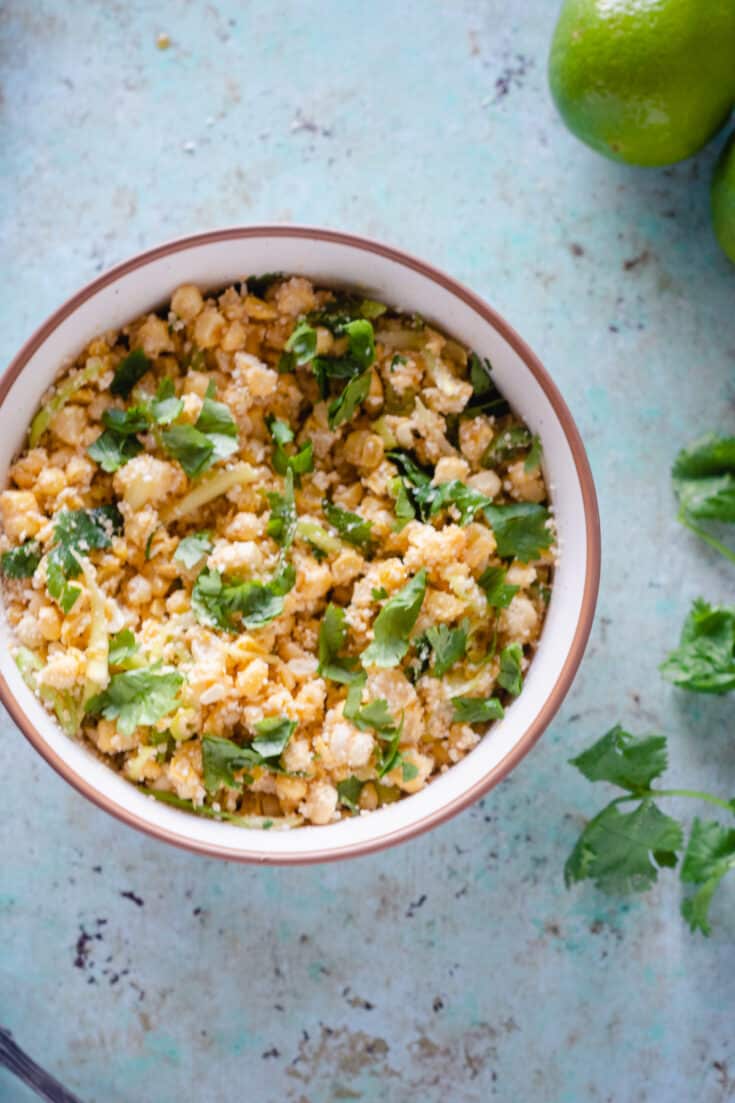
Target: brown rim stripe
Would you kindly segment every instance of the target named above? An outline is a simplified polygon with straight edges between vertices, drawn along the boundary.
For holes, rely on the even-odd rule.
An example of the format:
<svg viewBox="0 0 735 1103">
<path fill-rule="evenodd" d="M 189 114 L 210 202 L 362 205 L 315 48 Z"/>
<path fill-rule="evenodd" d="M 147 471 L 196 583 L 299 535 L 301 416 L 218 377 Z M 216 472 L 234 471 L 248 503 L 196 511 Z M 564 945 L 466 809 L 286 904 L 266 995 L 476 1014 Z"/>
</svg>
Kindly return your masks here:
<svg viewBox="0 0 735 1103">
<path fill-rule="evenodd" d="M 587 557 L 582 603 L 573 641 L 557 681 L 533 722 L 511 751 L 492 769 L 465 792 L 435 812 L 414 823 L 385 833 L 376 839 L 305 853 L 269 854 L 201 843 L 147 822 L 99 792 L 75 772 L 64 759 L 51 748 L 26 715 L 0 673 L 0 699 L 23 734 L 54 769 L 82 795 L 129 826 L 188 851 L 230 860 L 262 864 L 306 864 L 335 860 L 367 854 L 418 835 L 457 814 L 497 785 L 533 747 L 560 707 L 579 667 L 592 625 L 600 578 L 600 521 L 594 482 L 582 441 L 569 410 L 556 385 L 532 351 L 509 324 L 473 292 L 439 270 L 406 253 L 359 236 L 309 226 L 263 225 L 216 230 L 177 239 L 142 253 L 110 269 L 67 300 L 31 336 L 11 362 L 0 383 L 0 409 L 18 376 L 41 345 L 76 309 L 102 289 L 131 272 L 161 258 L 195 247 L 219 242 L 262 237 L 291 238 L 326 241 L 372 253 L 420 273 L 454 295 L 485 319 L 520 356 L 547 396 L 560 423 L 572 453 L 584 503 Z"/>
</svg>

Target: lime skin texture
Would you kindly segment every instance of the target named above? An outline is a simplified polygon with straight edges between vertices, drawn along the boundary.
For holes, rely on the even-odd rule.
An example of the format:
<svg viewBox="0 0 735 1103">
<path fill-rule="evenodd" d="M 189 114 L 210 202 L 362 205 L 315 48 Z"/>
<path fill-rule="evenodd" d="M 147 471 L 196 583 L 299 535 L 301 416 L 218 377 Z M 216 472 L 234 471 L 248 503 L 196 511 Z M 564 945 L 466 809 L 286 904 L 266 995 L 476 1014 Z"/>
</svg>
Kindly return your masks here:
<svg viewBox="0 0 735 1103">
<path fill-rule="evenodd" d="M 694 155 L 725 124 L 735 100 L 735 0 L 565 0 L 554 32 L 549 59 L 549 80 L 553 98 L 565 123 L 578 138 L 609 158 L 643 166 L 662 166 Z"/>
</svg>

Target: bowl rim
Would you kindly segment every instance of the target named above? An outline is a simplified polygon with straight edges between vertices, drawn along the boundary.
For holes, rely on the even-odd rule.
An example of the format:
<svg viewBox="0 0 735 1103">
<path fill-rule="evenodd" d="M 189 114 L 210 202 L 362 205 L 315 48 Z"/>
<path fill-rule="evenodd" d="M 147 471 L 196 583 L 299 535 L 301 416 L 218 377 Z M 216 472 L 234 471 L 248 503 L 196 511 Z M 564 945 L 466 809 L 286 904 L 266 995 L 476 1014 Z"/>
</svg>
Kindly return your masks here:
<svg viewBox="0 0 735 1103">
<path fill-rule="evenodd" d="M 571 451 L 583 501 L 587 553 L 582 599 L 572 642 L 555 685 L 524 734 L 502 760 L 454 799 L 415 821 L 365 841 L 302 852 L 267 854 L 253 849 L 234 850 L 230 847 L 187 838 L 149 821 L 105 795 L 76 773 L 63 757 L 51 748 L 20 705 L 4 676 L 0 672 L 0 700 L 17 726 L 36 750 L 62 778 L 96 806 L 126 824 L 154 838 L 193 853 L 239 862 L 275 865 L 298 865 L 340 860 L 374 852 L 413 838 L 439 825 L 477 801 L 505 778 L 530 751 L 558 711 L 578 671 L 592 626 L 600 582 L 601 542 L 599 509 L 592 473 L 582 439 L 564 398 L 540 360 L 510 324 L 477 294 L 442 270 L 409 253 L 365 236 L 310 225 L 257 224 L 221 228 L 178 237 L 138 253 L 104 272 L 66 299 L 28 338 L 0 378 L 0 412 L 15 381 L 52 332 L 90 298 L 120 278 L 159 259 L 194 247 L 257 237 L 289 237 L 323 241 L 375 254 L 419 273 L 464 302 L 497 331 L 523 361 L 548 398 Z"/>
</svg>

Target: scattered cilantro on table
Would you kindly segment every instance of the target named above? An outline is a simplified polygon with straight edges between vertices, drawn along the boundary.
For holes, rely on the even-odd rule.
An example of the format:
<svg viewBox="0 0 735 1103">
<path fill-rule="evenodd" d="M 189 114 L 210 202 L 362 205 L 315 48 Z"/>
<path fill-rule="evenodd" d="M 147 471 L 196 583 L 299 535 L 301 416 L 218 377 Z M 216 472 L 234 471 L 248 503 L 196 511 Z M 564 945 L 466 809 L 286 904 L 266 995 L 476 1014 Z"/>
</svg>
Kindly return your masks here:
<svg viewBox="0 0 735 1103">
<path fill-rule="evenodd" d="M 694 604 L 683 626 L 679 646 L 670 653 L 660 668 L 665 679 L 682 688 L 702 693 L 724 694 L 735 689 L 735 608 L 712 606 L 699 598 Z"/>
<path fill-rule="evenodd" d="M 680 451 L 675 460 L 672 470 L 672 480 L 679 507 L 678 519 L 686 527 L 727 558 L 735 563 L 735 552 L 701 526 L 700 522 L 735 523 L 735 437 L 727 437 L 708 434 Z"/>
<path fill-rule="evenodd" d="M 695 817 L 685 849 L 683 827 L 679 821 L 661 812 L 656 801 L 672 797 L 695 799 L 709 803 L 731 815 L 735 814 L 735 800 L 725 800 L 708 793 L 683 789 L 658 789 L 652 784 L 667 769 L 667 740 L 663 735 L 634 736 L 617 725 L 588 749 L 569 761 L 591 782 L 604 781 L 624 790 L 623 794 L 612 799 L 584 828 L 566 863 L 565 878 L 567 885 L 590 879 L 603 891 L 614 895 L 646 891 L 657 881 L 659 869 L 675 867 L 684 848 L 680 877 L 684 883 L 697 886 L 696 892 L 682 901 L 681 911 L 692 929 L 710 934 L 709 907 L 714 893 L 724 875 L 735 866 L 735 829 Z M 632 811 L 621 811 L 619 805 L 636 802 Z"/>
</svg>

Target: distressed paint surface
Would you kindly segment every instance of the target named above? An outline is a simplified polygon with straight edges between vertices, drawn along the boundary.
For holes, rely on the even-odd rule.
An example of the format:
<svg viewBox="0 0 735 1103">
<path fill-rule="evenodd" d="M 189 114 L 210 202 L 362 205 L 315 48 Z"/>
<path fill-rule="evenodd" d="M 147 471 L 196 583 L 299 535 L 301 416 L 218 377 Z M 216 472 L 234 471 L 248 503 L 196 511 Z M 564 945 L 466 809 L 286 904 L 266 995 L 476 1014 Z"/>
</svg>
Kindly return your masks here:
<svg viewBox="0 0 735 1103">
<path fill-rule="evenodd" d="M 641 901 L 611 902 L 588 889 L 566 893 L 560 870 L 581 822 L 603 798 L 564 762 L 616 720 L 674 734 L 672 780 L 735 791 L 730 703 L 688 698 L 663 685 L 656 671 L 694 595 L 727 599 L 733 574 L 675 525 L 667 471 L 674 450 L 691 435 L 732 425 L 735 271 L 715 247 L 708 223 L 707 186 L 718 144 L 695 160 L 666 171 L 633 170 L 600 159 L 568 136 L 550 105 L 543 68 L 557 5 L 550 0 L 314 2 L 62 2 L 7 0 L 0 14 L 3 200 L 0 211 L 5 283 L 0 305 L 0 358 L 4 364 L 38 323 L 70 293 L 102 269 L 165 238 L 217 225 L 275 220 L 321 223 L 378 237 L 423 255 L 484 294 L 538 351 L 566 395 L 587 442 L 600 493 L 605 557 L 601 603 L 586 662 L 559 717 L 529 758 L 483 802 L 437 831 L 397 850 L 346 864 L 292 871 L 243 868 L 185 855 L 123 828 L 78 797 L 38 758 L 6 718 L 1 727 L 0 1021 L 24 1048 L 88 1103 L 256 1100 L 310 1103 L 343 1099 L 473 1103 L 493 1098 L 550 1103 L 718 1102 L 735 1097 L 731 1005 L 735 916 L 733 887 L 721 892 L 712 940 L 691 937 L 677 915 L 679 889 L 671 876 Z M 0 1071 L 0 1100 L 24 1103 L 31 1094 Z M 160 30 L 172 37 L 168 51 L 155 48 Z"/>
</svg>

